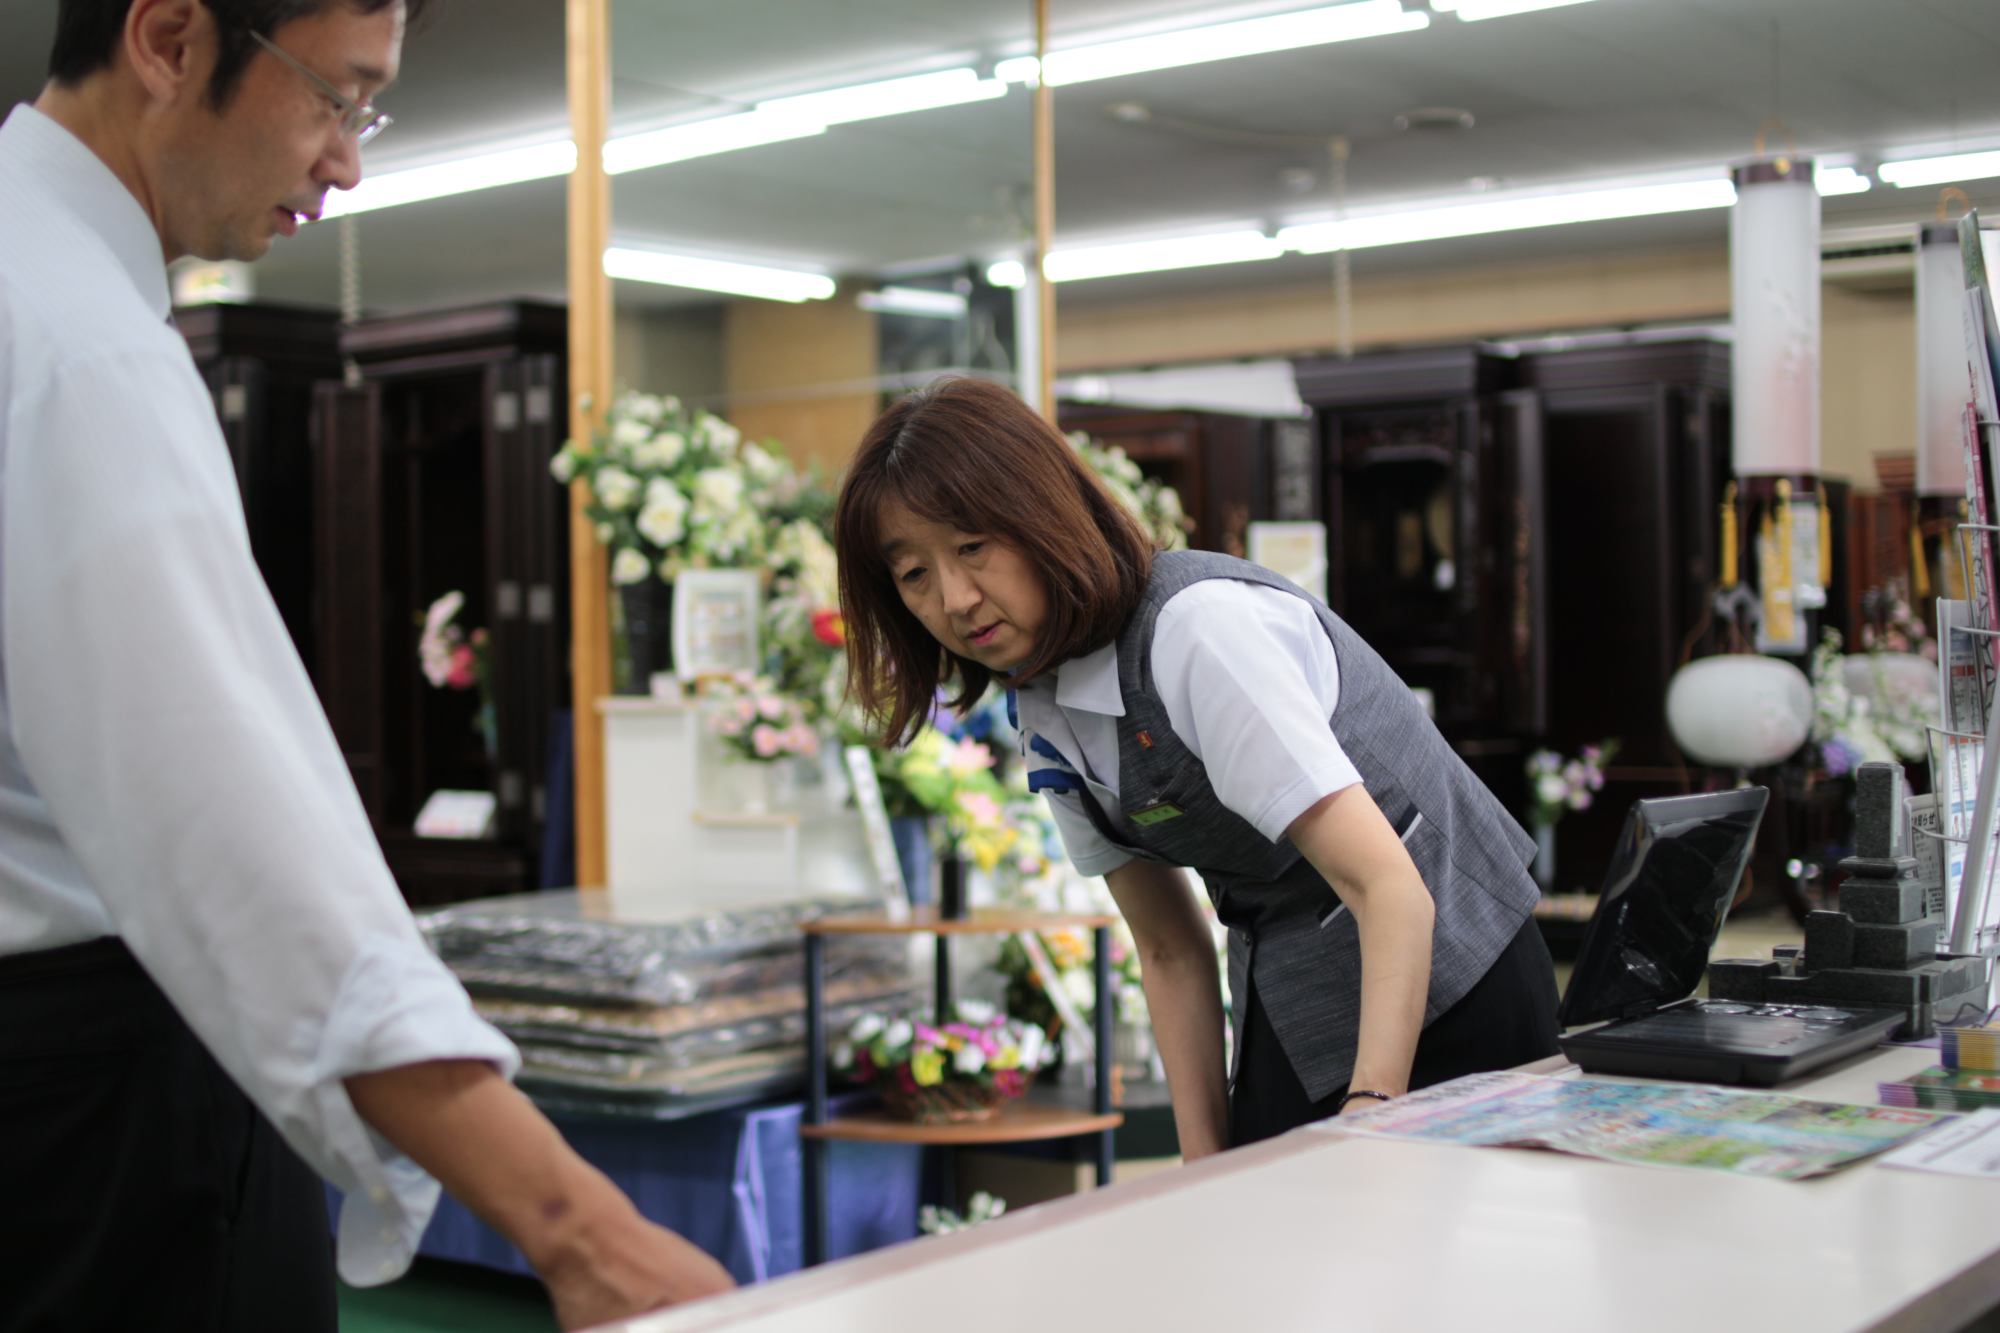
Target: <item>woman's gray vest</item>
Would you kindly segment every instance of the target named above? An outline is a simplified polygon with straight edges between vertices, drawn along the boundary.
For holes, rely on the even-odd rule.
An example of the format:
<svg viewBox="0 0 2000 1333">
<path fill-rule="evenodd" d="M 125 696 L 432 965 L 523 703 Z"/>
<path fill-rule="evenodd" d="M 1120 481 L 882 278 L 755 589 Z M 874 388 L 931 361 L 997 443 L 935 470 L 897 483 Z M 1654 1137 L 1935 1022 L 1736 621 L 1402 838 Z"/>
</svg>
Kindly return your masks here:
<svg viewBox="0 0 2000 1333">
<path fill-rule="evenodd" d="M 1129 828 L 1116 829 L 1086 793 L 1078 802 L 1104 837 L 1138 856 L 1198 870 L 1229 936 L 1228 969 L 1239 1052 L 1247 982 L 1254 978 L 1255 992 L 1308 1096 L 1318 1101 L 1347 1084 L 1353 1067 L 1360 1005 L 1360 960 L 1356 925 L 1326 882 L 1287 838 L 1274 843 L 1218 800 L 1201 762 L 1177 739 L 1151 677 L 1151 645 L 1158 612 L 1175 593 L 1201 580 L 1229 578 L 1271 586 L 1304 598 L 1313 606 L 1335 648 L 1340 682 L 1331 728 L 1383 813 L 1402 838 L 1437 906 L 1426 1024 L 1450 1007 L 1478 981 L 1525 921 L 1539 893 L 1526 868 L 1536 849 L 1531 838 L 1453 752 L 1407 688 L 1372 648 L 1316 598 L 1260 566 L 1215 553 L 1178 550 L 1157 555 L 1145 596 L 1117 639 L 1117 657 L 1125 714 L 1117 721 L 1119 798 Z M 1304 717 L 1299 726 L 1325 725 L 1317 717 Z"/>
</svg>

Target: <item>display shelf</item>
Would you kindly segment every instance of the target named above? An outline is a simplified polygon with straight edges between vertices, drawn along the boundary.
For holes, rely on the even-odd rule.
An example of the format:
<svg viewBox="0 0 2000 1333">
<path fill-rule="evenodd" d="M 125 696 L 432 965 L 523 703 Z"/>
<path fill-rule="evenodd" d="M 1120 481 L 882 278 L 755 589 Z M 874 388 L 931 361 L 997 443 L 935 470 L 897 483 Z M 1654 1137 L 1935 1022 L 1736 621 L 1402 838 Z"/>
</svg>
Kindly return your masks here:
<svg viewBox="0 0 2000 1333">
<path fill-rule="evenodd" d="M 967 917 L 956 919 L 943 917 L 935 907 L 913 908 L 907 919 L 895 920 L 883 915 L 843 915 L 822 918 L 801 926 L 807 934 L 1010 934 L 1072 927 L 1092 930 L 1114 926 L 1118 917 L 1109 914 L 1059 913 L 975 908 Z"/>
<path fill-rule="evenodd" d="M 920 908 L 903 921 L 883 916 L 837 916 L 804 923 L 807 1009 L 808 1094 L 806 1118 L 800 1129 L 803 1150 L 805 1258 L 808 1266 L 824 1262 L 827 1230 L 827 1142 L 838 1140 L 920 1144 L 947 1148 L 1096 1136 L 1096 1177 L 1099 1187 L 1111 1183 L 1115 1154 L 1114 1134 L 1124 1118 L 1111 1104 L 1111 1054 L 1115 1001 L 1109 970 L 1110 930 L 1118 918 L 1108 914 L 978 910 L 961 919 L 944 918 L 935 908 Z M 839 1117 L 829 1116 L 825 952 L 828 935 L 929 933 L 935 938 L 935 1019 L 942 1027 L 952 1010 L 951 938 L 958 935 L 1028 932 L 1065 927 L 1084 927 L 1092 931 L 1095 1005 L 1092 1040 L 1093 1085 L 1088 1110 L 1040 1100 L 1008 1104 L 991 1121 L 930 1125 L 893 1119 L 884 1111 Z"/>
<path fill-rule="evenodd" d="M 704 826 L 722 828 L 795 828 L 802 822 L 797 811 L 752 811 L 705 807 L 697 807 L 692 814 L 693 822 Z"/>
<path fill-rule="evenodd" d="M 801 1126 L 801 1136 L 812 1139 L 950 1146 L 973 1146 L 1063 1138 L 1116 1130 L 1124 1121 L 1122 1112 L 1099 1113 L 1052 1102 L 1026 1101 L 1009 1103 L 990 1119 L 966 1122 L 918 1123 L 897 1117 L 883 1108 Z"/>
</svg>

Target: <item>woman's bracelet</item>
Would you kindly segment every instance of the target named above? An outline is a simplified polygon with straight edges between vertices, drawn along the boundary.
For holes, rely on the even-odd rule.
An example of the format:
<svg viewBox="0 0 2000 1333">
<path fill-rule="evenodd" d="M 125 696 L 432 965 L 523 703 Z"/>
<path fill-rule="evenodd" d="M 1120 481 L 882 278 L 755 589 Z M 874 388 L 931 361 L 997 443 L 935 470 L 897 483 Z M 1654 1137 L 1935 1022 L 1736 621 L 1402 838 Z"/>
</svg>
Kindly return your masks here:
<svg viewBox="0 0 2000 1333">
<path fill-rule="evenodd" d="M 1390 1095 L 1379 1091 L 1363 1089 L 1355 1089 L 1347 1092 L 1342 1098 L 1338 1110 L 1344 1111 L 1349 1102 L 1357 1098 L 1371 1098 L 1385 1103 L 1394 1099 Z"/>
</svg>

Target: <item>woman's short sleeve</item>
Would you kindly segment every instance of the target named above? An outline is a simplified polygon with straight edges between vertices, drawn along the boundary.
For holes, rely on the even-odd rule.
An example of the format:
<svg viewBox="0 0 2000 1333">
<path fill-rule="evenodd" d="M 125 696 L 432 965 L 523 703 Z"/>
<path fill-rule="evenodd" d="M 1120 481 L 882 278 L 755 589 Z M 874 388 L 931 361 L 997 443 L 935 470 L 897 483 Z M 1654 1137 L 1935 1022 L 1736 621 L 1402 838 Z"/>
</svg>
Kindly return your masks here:
<svg viewBox="0 0 2000 1333">
<path fill-rule="evenodd" d="M 1182 590 L 1165 604 L 1156 622 L 1151 652 L 1153 677 L 1176 735 L 1202 760 L 1219 800 L 1276 842 L 1295 819 L 1322 798 L 1362 780 L 1334 733 L 1330 722 L 1338 700 L 1339 670 L 1333 646 L 1311 603 L 1281 589 L 1231 579 L 1211 579 Z"/>
</svg>

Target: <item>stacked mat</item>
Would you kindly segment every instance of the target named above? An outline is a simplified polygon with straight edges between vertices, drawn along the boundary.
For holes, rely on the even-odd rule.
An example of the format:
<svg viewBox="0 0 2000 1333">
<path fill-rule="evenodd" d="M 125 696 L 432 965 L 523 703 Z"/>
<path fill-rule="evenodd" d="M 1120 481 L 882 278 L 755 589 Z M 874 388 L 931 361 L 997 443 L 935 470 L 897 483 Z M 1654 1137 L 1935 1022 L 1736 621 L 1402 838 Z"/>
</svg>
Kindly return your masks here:
<svg viewBox="0 0 2000 1333">
<path fill-rule="evenodd" d="M 1881 1082 L 1877 1088 L 1884 1105 L 1958 1111 L 1968 1111 L 2000 1104 L 2000 1026 L 1990 1024 L 1982 1027 L 1943 1027 L 1939 1029 L 1942 1063 L 1903 1080 Z"/>
<path fill-rule="evenodd" d="M 494 899 L 442 909 L 419 918 L 427 939 L 472 994 L 476 1009 L 517 1044 L 523 1057 L 520 1085 L 538 1100 L 563 1109 L 657 1116 L 682 1114 L 800 1087 L 805 1073 L 802 923 L 813 918 L 870 908 L 851 899 L 813 900 L 702 913 L 671 921 L 629 922 L 609 919 L 601 896 L 563 890 Z M 901 937 L 838 936 L 828 939 L 826 995 L 829 1024 L 838 1027 L 865 1009 L 905 1008 L 915 1000 L 906 943 Z"/>
</svg>

